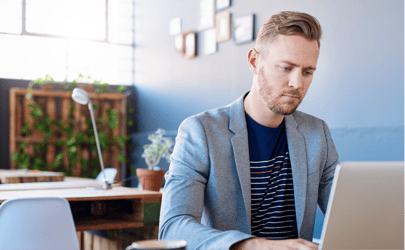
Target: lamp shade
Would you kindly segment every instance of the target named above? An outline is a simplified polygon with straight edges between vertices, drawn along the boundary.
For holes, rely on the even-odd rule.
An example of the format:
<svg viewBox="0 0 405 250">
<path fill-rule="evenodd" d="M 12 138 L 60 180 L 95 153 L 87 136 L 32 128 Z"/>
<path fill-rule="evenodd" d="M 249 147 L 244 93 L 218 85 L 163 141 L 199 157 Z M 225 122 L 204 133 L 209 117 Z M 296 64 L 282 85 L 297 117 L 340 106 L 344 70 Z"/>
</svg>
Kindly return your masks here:
<svg viewBox="0 0 405 250">
<path fill-rule="evenodd" d="M 72 99 L 76 102 L 80 104 L 85 105 L 90 101 L 90 97 L 88 93 L 84 90 L 79 88 L 75 88 L 73 91 L 72 95 Z"/>
</svg>

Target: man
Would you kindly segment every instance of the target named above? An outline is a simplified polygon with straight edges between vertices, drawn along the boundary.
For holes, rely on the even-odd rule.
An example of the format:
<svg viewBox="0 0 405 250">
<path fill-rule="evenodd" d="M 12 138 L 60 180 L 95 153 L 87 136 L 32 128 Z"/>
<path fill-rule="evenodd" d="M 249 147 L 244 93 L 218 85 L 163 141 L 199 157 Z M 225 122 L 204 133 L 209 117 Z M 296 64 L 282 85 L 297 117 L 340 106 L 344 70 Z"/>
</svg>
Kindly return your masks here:
<svg viewBox="0 0 405 250">
<path fill-rule="evenodd" d="M 250 91 L 228 106 L 208 111 L 186 119 L 180 126 L 169 171 L 165 174 L 166 184 L 164 188 L 161 211 L 159 239 L 182 239 L 188 242 L 188 249 L 317 249 L 317 244 L 311 243 L 317 203 L 325 214 L 335 168 L 338 163 L 338 157 L 328 128 L 324 121 L 295 110 L 303 99 L 312 81 L 319 54 L 321 31 L 318 21 L 308 14 L 295 12 L 282 12 L 271 17 L 262 27 L 259 33 L 256 44 L 248 53 L 248 63 L 253 76 L 253 83 Z"/>
</svg>

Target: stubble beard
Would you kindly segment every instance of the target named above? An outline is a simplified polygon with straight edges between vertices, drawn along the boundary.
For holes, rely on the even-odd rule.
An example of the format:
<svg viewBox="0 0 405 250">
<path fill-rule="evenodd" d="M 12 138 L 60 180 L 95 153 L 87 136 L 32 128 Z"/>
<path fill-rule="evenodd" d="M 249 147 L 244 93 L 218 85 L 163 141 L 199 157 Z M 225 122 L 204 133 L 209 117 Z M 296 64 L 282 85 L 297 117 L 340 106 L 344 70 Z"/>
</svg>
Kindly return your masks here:
<svg viewBox="0 0 405 250">
<path fill-rule="evenodd" d="M 296 110 L 301 102 L 298 100 L 288 100 L 284 103 L 290 105 L 294 105 L 295 102 L 299 102 L 292 109 L 288 110 L 286 110 L 282 108 L 280 103 L 274 103 L 270 96 L 272 95 L 273 89 L 269 86 L 268 85 L 263 73 L 263 68 L 261 68 L 257 76 L 257 80 L 259 85 L 259 91 L 261 95 L 264 99 L 267 105 L 268 109 L 278 115 L 282 115 L 284 116 L 293 114 Z M 293 90 L 295 91 L 290 91 L 282 94 L 288 94 L 298 96 L 300 96 L 298 90 Z"/>
<path fill-rule="evenodd" d="M 290 115 L 294 113 L 298 107 L 298 105 L 296 105 L 293 109 L 288 111 L 284 110 L 280 107 L 276 105 L 274 105 L 268 104 L 268 108 L 273 112 L 278 115 L 284 115 L 282 116 L 289 115 Z M 294 102 L 290 100 L 286 102 L 288 103 L 287 104 L 293 103 Z"/>
</svg>

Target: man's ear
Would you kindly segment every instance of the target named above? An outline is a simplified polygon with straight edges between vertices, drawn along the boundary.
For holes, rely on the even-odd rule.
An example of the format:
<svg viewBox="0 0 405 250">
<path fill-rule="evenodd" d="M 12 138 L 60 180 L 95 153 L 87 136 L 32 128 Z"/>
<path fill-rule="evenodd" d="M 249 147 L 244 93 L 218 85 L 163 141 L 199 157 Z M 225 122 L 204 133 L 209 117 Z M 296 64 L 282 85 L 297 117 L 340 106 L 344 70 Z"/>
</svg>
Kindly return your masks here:
<svg viewBox="0 0 405 250">
<path fill-rule="evenodd" d="M 257 49 L 253 48 L 249 50 L 248 57 L 248 64 L 251 72 L 255 75 L 257 75 L 258 67 L 257 68 L 258 64 L 259 53 Z"/>
</svg>

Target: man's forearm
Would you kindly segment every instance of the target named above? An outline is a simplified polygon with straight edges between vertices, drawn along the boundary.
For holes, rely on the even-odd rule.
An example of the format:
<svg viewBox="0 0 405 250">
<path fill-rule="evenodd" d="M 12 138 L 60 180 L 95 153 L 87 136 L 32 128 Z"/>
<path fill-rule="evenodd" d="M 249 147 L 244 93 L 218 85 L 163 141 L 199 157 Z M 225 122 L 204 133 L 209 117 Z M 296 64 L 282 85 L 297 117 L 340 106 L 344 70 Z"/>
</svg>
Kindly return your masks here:
<svg viewBox="0 0 405 250">
<path fill-rule="evenodd" d="M 269 240 L 261 238 L 250 238 L 245 240 L 238 242 L 231 246 L 231 250 L 248 250 L 252 249 L 263 250 L 282 250 L 303 249 L 314 250 L 318 249 L 318 245 L 312 242 L 302 239 L 279 240 Z"/>
</svg>

